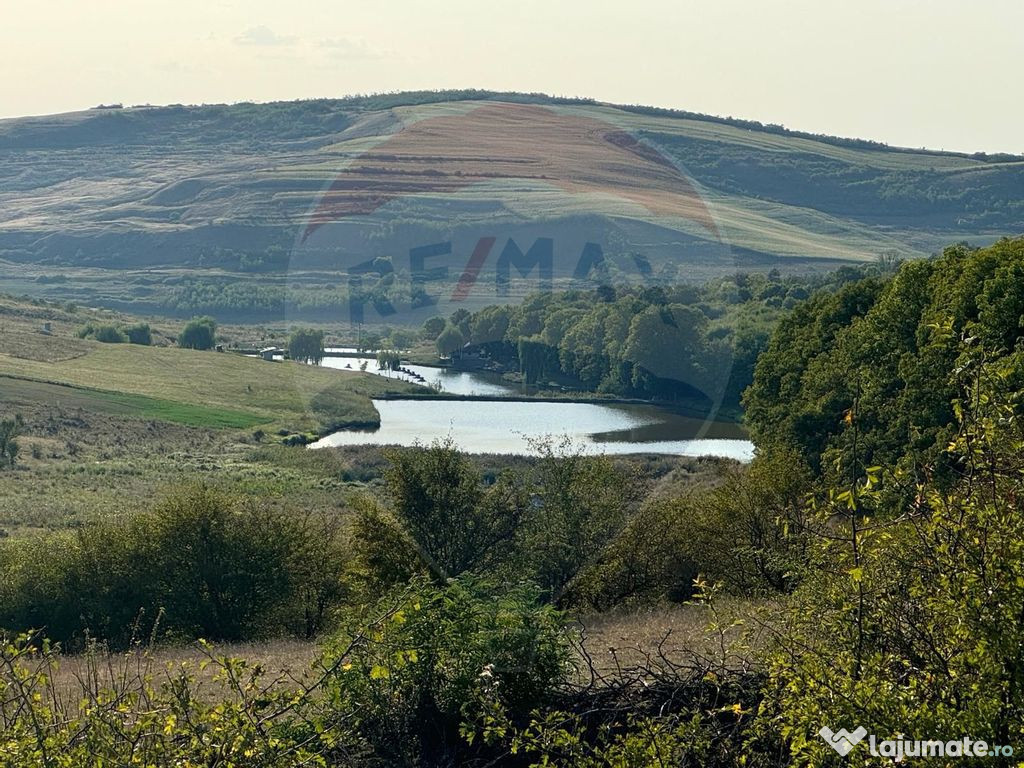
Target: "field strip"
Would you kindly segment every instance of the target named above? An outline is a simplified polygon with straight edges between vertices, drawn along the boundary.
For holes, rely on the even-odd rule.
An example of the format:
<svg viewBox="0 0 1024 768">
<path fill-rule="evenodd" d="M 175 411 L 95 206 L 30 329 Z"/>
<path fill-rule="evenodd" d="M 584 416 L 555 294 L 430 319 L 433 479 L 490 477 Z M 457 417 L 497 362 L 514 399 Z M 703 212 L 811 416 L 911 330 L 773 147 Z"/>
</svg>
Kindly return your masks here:
<svg viewBox="0 0 1024 768">
<path fill-rule="evenodd" d="M 268 422 L 269 418 L 248 412 L 190 404 L 135 394 L 98 389 L 59 382 L 42 380 L 7 374 L 0 374 L 0 403 L 15 403 L 20 401 L 41 402 L 67 408 L 83 408 L 136 418 L 165 421 L 192 426 L 241 429 Z"/>
</svg>

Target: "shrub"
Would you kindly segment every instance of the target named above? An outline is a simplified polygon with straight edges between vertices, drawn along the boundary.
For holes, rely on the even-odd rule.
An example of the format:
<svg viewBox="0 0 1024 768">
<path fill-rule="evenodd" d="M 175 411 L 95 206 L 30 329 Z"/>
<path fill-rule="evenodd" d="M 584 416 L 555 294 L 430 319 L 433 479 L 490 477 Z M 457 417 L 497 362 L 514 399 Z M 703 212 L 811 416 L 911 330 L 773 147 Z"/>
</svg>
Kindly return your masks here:
<svg viewBox="0 0 1024 768">
<path fill-rule="evenodd" d="M 148 346 L 152 344 L 152 336 L 151 329 L 148 323 L 141 322 L 125 327 L 123 330 L 129 342 L 133 344 L 144 345 Z"/>
<path fill-rule="evenodd" d="M 344 720 L 326 715 L 319 705 L 320 685 L 302 693 L 269 678 L 262 667 L 239 658 L 217 656 L 210 646 L 202 644 L 203 660 L 163 667 L 147 652 L 110 657 L 97 647 L 76 661 L 80 674 L 60 673 L 60 654 L 37 637 L 27 636 L 12 639 L 0 638 L 0 731 L 3 735 L 0 757 L 4 766 L 30 767 L 144 765 L 156 768 L 226 765 L 271 768 L 297 768 L 301 766 L 352 765 L 347 756 L 360 747 Z"/>
<path fill-rule="evenodd" d="M 533 445 L 541 457 L 524 479 L 525 492 L 529 494 L 529 503 L 515 532 L 514 573 L 525 572 L 556 600 L 582 570 L 597 559 L 606 546 L 622 529 L 627 519 L 634 486 L 633 479 L 619 469 L 606 457 L 584 455 L 579 447 L 567 440 L 556 442 L 541 440 Z"/>
<path fill-rule="evenodd" d="M 729 471 L 720 486 L 691 497 L 689 513 L 682 522 L 682 550 L 693 565 L 709 581 L 722 584 L 729 593 L 748 596 L 764 596 L 791 591 L 806 564 L 806 506 L 810 485 L 809 472 L 795 455 L 780 452 L 769 458 L 760 457 L 747 469 Z"/>
<path fill-rule="evenodd" d="M 345 593 L 343 580 L 347 565 L 340 527 L 334 519 L 275 512 L 200 484 L 171 493 L 151 514 L 86 526 L 76 531 L 1 543 L 0 552 L 0 627 L 17 632 L 43 628 L 47 638 L 80 648 L 88 634 L 121 647 L 158 629 L 162 638 L 191 640 L 198 637 L 231 640 L 289 633 L 311 636 L 322 630 Z"/>
<path fill-rule="evenodd" d="M 327 690 L 329 704 L 338 712 L 347 713 L 378 759 L 389 765 L 426 765 L 459 764 L 458 749 L 467 747 L 459 733 L 463 719 L 476 720 L 479 713 L 472 711 L 473 692 L 482 676 L 494 680 L 502 706 L 521 717 L 546 702 L 568 671 L 568 639 L 559 613 L 541 604 L 537 590 L 521 585 L 500 592 L 473 580 L 454 580 L 441 587 L 420 580 L 380 600 L 370 611 L 371 621 L 357 621 L 334 639 L 326 657 L 345 661 Z"/>
<path fill-rule="evenodd" d="M 963 414 L 958 436 L 947 449 L 954 464 L 964 470 L 951 488 L 933 476 L 919 483 L 909 501 L 891 508 L 885 485 L 915 485 L 905 474 L 876 467 L 861 469 L 852 455 L 843 465 L 857 467 L 849 486 L 835 490 L 820 510 L 819 535 L 814 541 L 812 568 L 782 616 L 773 622 L 778 641 L 769 657 L 770 680 L 762 727 L 788 737 L 795 765 L 818 765 L 832 754 L 816 733 L 822 724 L 858 724 L 881 739 L 956 739 L 966 735 L 992 744 L 1018 745 L 1024 737 L 1024 471 L 1019 452 L 1023 444 L 1020 387 L 1003 380 L 999 393 L 986 384 L 969 389 L 957 411 Z M 983 383 L 1007 377 L 1002 360 L 986 370 L 965 369 Z"/>
<path fill-rule="evenodd" d="M 698 565 L 691 559 L 692 549 L 687 545 L 693 511 L 693 498 L 652 501 L 639 510 L 595 562 L 584 567 L 564 597 L 570 604 L 602 610 L 626 603 L 655 603 L 663 599 L 678 601 L 689 599 L 693 591 L 693 583 L 698 574 Z"/>
<path fill-rule="evenodd" d="M 402 360 L 400 352 L 393 349 L 381 349 L 377 355 L 377 365 L 379 370 L 397 371 L 401 368 Z"/>
<path fill-rule="evenodd" d="M 217 639 L 238 639 L 264 634 L 268 625 L 278 624 L 273 614 L 281 610 L 281 596 L 289 592 L 289 554 L 298 534 L 294 525 L 284 517 L 242 503 L 237 499 L 208 486 L 195 486 L 168 498 L 158 507 L 152 519 L 147 560 L 150 568 L 157 574 L 156 597 L 166 611 L 169 624 L 190 636 Z"/>
<path fill-rule="evenodd" d="M 19 453 L 20 447 L 17 441 L 23 430 L 24 422 L 21 414 L 17 414 L 10 418 L 0 420 L 0 467 L 14 467 Z"/>
<path fill-rule="evenodd" d="M 127 339 L 126 335 L 116 326 L 108 325 L 97 327 L 95 334 L 95 339 L 100 342 L 105 343 L 126 343 Z"/>
<path fill-rule="evenodd" d="M 509 541 L 519 517 L 519 510 L 502 484 L 485 491 L 478 472 L 467 456 L 458 451 L 449 437 L 428 447 L 389 451 L 385 455 L 390 462 L 384 473 L 385 493 L 394 514 L 417 546 L 426 566 L 440 579 L 479 568 L 498 555 L 498 549 Z"/>
<path fill-rule="evenodd" d="M 421 553 L 416 543 L 402 527 L 401 523 L 385 510 L 381 509 L 374 501 L 367 499 L 359 503 L 353 525 L 353 542 L 356 554 L 356 574 L 362 579 L 369 594 L 379 594 L 382 588 L 387 589 L 407 582 L 418 574 L 425 574 L 427 570 Z"/>
<path fill-rule="evenodd" d="M 116 326 L 111 324 L 96 325 L 92 323 L 89 323 L 79 329 L 77 333 L 79 338 L 92 338 L 103 343 L 126 343 L 128 338 L 122 330 Z"/>
</svg>

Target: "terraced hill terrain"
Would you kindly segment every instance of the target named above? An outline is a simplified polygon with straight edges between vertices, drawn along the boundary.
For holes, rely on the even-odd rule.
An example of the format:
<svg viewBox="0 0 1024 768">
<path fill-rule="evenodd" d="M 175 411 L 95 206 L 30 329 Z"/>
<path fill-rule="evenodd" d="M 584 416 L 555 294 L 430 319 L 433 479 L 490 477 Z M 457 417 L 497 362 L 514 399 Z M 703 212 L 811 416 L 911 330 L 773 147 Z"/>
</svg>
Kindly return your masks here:
<svg viewBox="0 0 1024 768">
<path fill-rule="evenodd" d="M 63 115 L 0 121 L 0 275 L 6 290 L 86 301 L 132 310 L 185 314 L 208 311 L 255 317 L 290 306 L 299 314 L 331 311 L 344 302 L 346 266 L 311 257 L 302 248 L 311 232 L 347 216 L 385 211 L 389 228 L 415 223 L 444 230 L 453 207 L 484 222 L 512 215 L 531 220 L 595 216 L 620 222 L 652 221 L 660 215 L 660 232 L 678 230 L 693 241 L 713 240 L 728 250 L 729 258 L 709 260 L 698 249 L 667 256 L 673 276 L 687 278 L 750 267 L 807 270 L 890 255 L 922 257 L 953 241 L 985 242 L 1024 231 L 1024 159 L 895 149 L 868 142 L 807 135 L 772 126 L 668 111 L 535 96 L 457 92 L 254 105 L 101 109 Z M 462 274 L 460 256 L 449 267 L 452 283 Z"/>
</svg>

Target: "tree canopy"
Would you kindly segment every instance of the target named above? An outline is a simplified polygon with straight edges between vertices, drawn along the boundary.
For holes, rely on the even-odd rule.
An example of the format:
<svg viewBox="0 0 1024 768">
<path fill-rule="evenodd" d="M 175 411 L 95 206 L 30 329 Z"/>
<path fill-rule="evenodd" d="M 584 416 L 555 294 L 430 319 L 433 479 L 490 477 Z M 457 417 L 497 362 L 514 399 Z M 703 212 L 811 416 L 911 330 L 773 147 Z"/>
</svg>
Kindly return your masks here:
<svg viewBox="0 0 1024 768">
<path fill-rule="evenodd" d="M 322 361 L 324 356 L 324 332 L 310 329 L 297 329 L 290 335 L 288 346 L 289 355 L 291 359 L 311 364 L 319 365 Z"/>
<path fill-rule="evenodd" d="M 952 402 L 963 393 L 949 374 L 960 366 L 966 350 L 977 350 L 989 360 L 1001 359 L 1015 369 L 1019 365 L 1015 351 L 1024 333 L 1024 239 L 1001 241 L 983 250 L 956 245 L 934 259 L 904 263 L 890 279 L 869 278 L 847 285 L 835 294 L 819 293 L 782 320 L 757 363 L 752 384 L 744 398 L 747 420 L 755 443 L 766 452 L 778 447 L 796 449 L 808 464 L 826 471 L 848 447 L 847 425 L 855 418 L 858 426 L 858 449 L 866 466 L 906 461 L 921 464 L 940 460 L 955 430 Z"/>
<path fill-rule="evenodd" d="M 593 292 L 574 291 L 537 293 L 526 297 L 519 305 L 490 305 L 469 316 L 461 310 L 453 315 L 448 327 L 458 326 L 459 334 L 493 361 L 509 370 L 519 370 L 527 384 L 554 382 L 579 389 L 626 396 L 689 401 L 698 408 L 720 404 L 738 415 L 741 392 L 752 382 L 754 364 L 779 319 L 817 289 L 828 295 L 867 276 L 885 274 L 893 265 L 881 262 L 856 268 L 845 267 L 823 276 L 783 276 L 776 270 L 763 274 L 738 273 L 699 285 L 606 288 Z"/>
<path fill-rule="evenodd" d="M 451 357 L 456 355 L 463 347 L 465 343 L 465 338 L 461 330 L 455 325 L 449 323 L 439 335 L 436 340 L 436 346 L 439 355 L 445 357 Z"/>
<path fill-rule="evenodd" d="M 178 341 L 180 347 L 199 350 L 207 350 L 214 347 L 217 324 L 213 317 L 205 316 L 190 321 L 179 334 Z"/>
</svg>

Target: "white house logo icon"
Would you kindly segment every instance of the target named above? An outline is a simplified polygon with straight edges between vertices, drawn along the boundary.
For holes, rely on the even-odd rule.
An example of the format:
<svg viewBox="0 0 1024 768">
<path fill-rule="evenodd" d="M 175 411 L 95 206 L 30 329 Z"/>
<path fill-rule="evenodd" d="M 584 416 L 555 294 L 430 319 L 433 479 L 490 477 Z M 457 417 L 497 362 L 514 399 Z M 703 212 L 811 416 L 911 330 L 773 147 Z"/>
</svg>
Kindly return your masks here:
<svg viewBox="0 0 1024 768">
<path fill-rule="evenodd" d="M 867 731 L 864 727 L 859 727 L 851 733 L 845 729 L 840 729 L 834 733 L 828 726 L 820 728 L 819 734 L 836 752 L 842 756 L 847 755 L 853 748 L 857 744 L 867 735 Z"/>
</svg>

